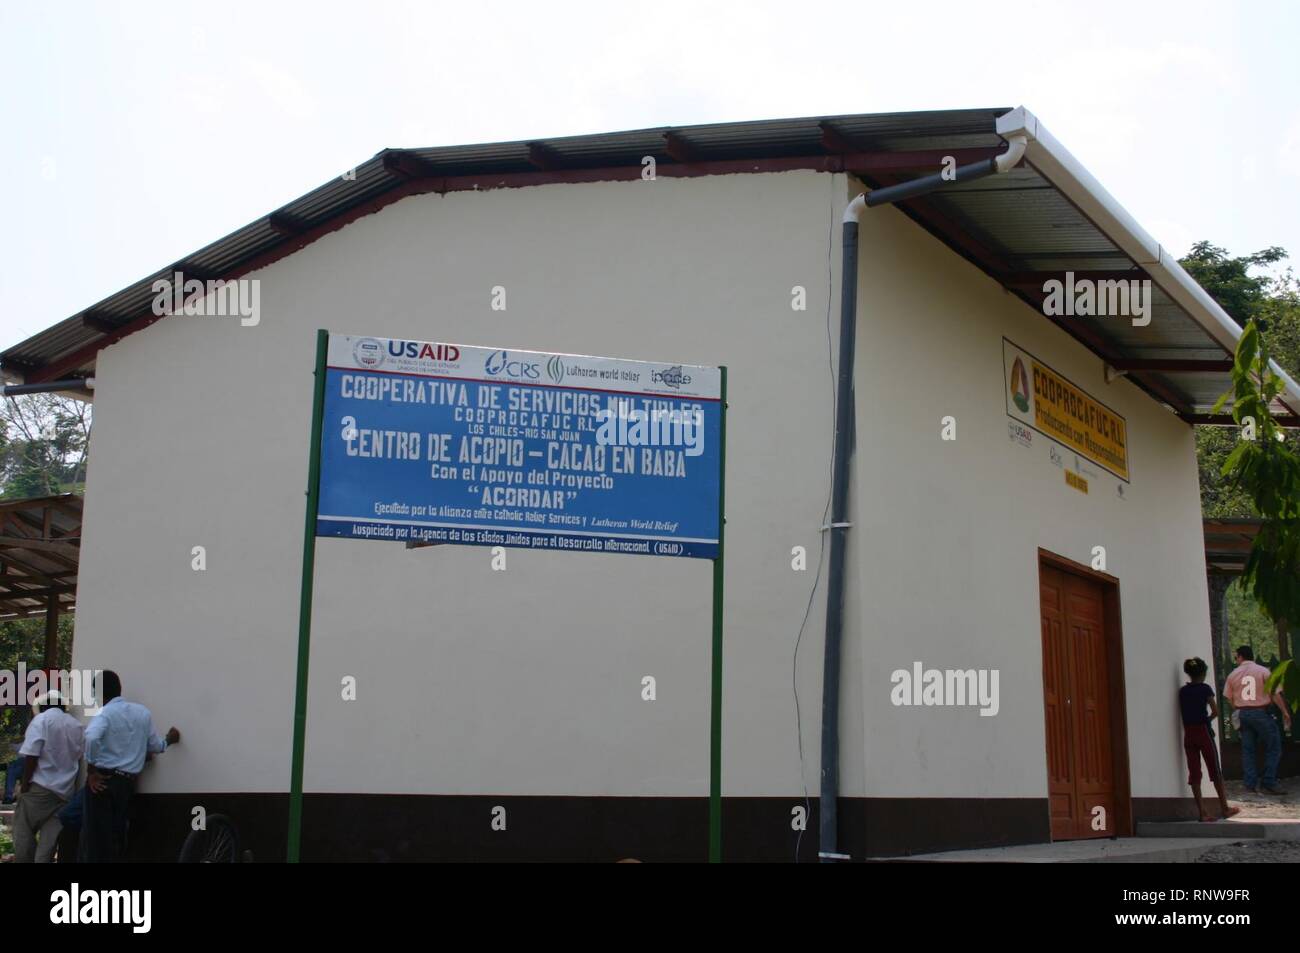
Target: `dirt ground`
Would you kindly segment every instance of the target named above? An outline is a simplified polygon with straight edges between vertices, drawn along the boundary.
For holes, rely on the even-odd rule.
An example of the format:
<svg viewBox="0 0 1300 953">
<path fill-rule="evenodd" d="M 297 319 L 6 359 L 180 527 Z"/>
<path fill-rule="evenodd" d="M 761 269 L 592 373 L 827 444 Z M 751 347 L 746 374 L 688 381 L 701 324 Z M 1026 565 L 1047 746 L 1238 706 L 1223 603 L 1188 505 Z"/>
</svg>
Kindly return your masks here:
<svg viewBox="0 0 1300 953">
<path fill-rule="evenodd" d="M 1243 841 L 1226 843 L 1210 849 L 1196 858 L 1196 863 L 1300 863 L 1300 842 L 1286 841 Z"/>
<path fill-rule="evenodd" d="M 1226 790 L 1230 804 L 1242 808 L 1240 817 L 1291 819 L 1300 820 L 1300 778 L 1281 779 L 1278 785 L 1287 792 L 1284 796 L 1246 793 L 1242 781 L 1227 781 Z"/>
<path fill-rule="evenodd" d="M 1240 818 L 1300 819 L 1300 778 L 1281 779 L 1278 785 L 1287 792 L 1283 796 L 1247 793 L 1241 781 L 1227 781 L 1226 788 L 1230 804 L 1241 808 Z M 1227 842 L 1208 850 L 1197 858 L 1196 863 L 1300 863 L 1300 842 L 1286 841 L 1252 841 Z"/>
</svg>

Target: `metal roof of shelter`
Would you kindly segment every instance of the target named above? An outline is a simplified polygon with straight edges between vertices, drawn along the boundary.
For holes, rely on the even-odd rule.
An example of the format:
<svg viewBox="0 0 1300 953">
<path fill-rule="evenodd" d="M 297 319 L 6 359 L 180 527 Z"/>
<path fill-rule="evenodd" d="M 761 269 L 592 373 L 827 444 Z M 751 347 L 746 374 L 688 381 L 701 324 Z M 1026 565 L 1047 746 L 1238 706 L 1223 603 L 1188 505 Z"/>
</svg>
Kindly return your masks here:
<svg viewBox="0 0 1300 953">
<path fill-rule="evenodd" d="M 1258 518 L 1205 518 L 1203 522 L 1203 530 L 1207 571 L 1229 575 L 1241 575 L 1244 571 L 1247 559 L 1262 525 L 1262 520 Z"/>
<path fill-rule="evenodd" d="M 540 140 L 384 151 L 298 199 L 0 353 L 0 367 L 9 378 L 32 383 L 93 375 L 97 351 L 161 319 L 152 312 L 153 282 L 179 273 L 201 281 L 237 278 L 296 251 L 325 234 L 408 195 L 642 178 L 644 157 L 655 157 L 657 177 L 809 170 L 853 173 L 872 189 L 938 171 L 945 155 L 963 165 L 1004 151 L 1007 135 L 1027 134 L 1030 145 L 1022 162 L 1008 173 L 960 183 L 898 204 L 904 213 L 1042 315 L 1043 283 L 1068 271 L 1093 280 L 1151 279 L 1154 298 L 1150 324 L 1142 328 L 1121 317 L 1048 317 L 1108 365 L 1190 422 L 1228 422 L 1208 415 L 1212 404 L 1230 386 L 1230 358 L 1240 328 L 1177 264 L 1176 258 L 1150 238 L 1028 111 L 996 108 L 804 118 L 661 128 Z M 1295 425 L 1300 389 L 1291 380 L 1278 411 Z"/>
<path fill-rule="evenodd" d="M 53 598 L 59 614 L 75 611 L 83 498 L 72 493 L 45 497 L 0 501 L 0 620 L 44 616 Z"/>
</svg>

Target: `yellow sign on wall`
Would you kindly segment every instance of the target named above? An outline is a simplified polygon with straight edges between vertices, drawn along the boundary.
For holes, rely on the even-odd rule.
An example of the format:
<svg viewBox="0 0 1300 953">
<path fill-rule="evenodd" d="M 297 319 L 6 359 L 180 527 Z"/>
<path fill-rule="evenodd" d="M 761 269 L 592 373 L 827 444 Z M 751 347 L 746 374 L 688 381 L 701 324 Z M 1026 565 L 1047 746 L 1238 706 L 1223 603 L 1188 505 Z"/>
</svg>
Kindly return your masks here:
<svg viewBox="0 0 1300 953">
<path fill-rule="evenodd" d="M 1004 338 L 1004 382 L 1008 415 L 1022 422 L 1124 480 L 1129 481 L 1129 469 L 1126 422 L 1124 418 L 1052 369 Z"/>
</svg>

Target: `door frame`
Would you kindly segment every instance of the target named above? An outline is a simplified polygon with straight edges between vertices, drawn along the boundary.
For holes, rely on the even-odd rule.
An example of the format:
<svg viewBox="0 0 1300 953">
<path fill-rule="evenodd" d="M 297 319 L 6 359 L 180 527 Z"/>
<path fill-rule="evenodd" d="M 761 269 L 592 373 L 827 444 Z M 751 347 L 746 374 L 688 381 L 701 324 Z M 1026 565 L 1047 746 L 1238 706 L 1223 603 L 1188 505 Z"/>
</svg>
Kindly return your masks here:
<svg viewBox="0 0 1300 953">
<path fill-rule="evenodd" d="M 1116 816 L 1114 820 L 1113 836 L 1134 836 L 1129 761 L 1123 639 L 1121 620 L 1120 582 L 1118 578 L 1039 547 L 1037 551 L 1037 562 L 1040 572 L 1044 566 L 1098 583 L 1102 591 L 1107 671 L 1109 688 L 1107 701 L 1110 730 Z M 1041 663 L 1042 647 L 1040 639 L 1039 650 Z M 1037 610 L 1041 616 L 1041 599 Z M 1046 769 L 1046 745 L 1044 751 Z"/>
</svg>

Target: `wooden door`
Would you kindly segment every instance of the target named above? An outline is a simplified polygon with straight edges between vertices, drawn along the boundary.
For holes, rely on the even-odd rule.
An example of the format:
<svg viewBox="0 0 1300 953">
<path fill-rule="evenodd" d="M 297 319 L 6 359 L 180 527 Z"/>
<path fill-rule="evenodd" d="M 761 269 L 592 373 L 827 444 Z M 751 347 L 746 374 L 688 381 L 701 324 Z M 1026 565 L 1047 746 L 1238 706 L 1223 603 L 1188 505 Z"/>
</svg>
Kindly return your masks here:
<svg viewBox="0 0 1300 953">
<path fill-rule="evenodd" d="M 1066 839 L 1113 836 L 1115 832 L 1115 785 L 1103 590 L 1099 582 L 1040 564 L 1040 597 L 1050 814 L 1052 839 Z"/>
</svg>

